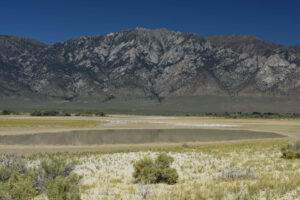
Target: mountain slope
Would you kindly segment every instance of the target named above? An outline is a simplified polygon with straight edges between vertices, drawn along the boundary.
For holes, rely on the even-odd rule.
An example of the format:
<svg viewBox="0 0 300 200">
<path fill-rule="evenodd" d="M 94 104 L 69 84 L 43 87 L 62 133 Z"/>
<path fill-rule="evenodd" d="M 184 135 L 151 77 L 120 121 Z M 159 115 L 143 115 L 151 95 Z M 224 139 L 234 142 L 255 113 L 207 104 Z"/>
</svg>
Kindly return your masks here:
<svg viewBox="0 0 300 200">
<path fill-rule="evenodd" d="M 124 31 L 104 36 L 95 36 L 83 37 L 49 45 L 42 44 L 31 40 L 8 36 L 0 36 L 0 87 L 1 97 L 10 96 L 37 95 L 70 99 L 78 97 L 101 97 L 108 100 L 117 97 L 129 96 L 134 97 L 148 97 L 160 100 L 165 97 L 176 96 L 226 95 L 235 96 L 283 96 L 300 97 L 300 48 L 276 45 L 251 36 L 232 35 L 226 36 L 215 36 L 204 38 L 194 34 L 174 32 L 164 29 L 155 30 L 140 28 Z"/>
</svg>

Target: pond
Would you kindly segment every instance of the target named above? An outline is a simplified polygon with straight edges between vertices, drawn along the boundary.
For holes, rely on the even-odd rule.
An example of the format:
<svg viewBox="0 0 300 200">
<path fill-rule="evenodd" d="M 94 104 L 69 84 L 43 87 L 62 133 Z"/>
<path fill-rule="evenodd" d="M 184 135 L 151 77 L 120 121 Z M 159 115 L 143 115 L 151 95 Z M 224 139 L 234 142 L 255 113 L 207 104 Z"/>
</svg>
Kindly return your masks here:
<svg viewBox="0 0 300 200">
<path fill-rule="evenodd" d="M 79 131 L 48 133 L 43 133 L 20 135 L 4 135 L 0 136 L 0 144 L 5 145 L 92 145 L 115 144 L 132 144 L 155 143 L 171 143 L 194 142 L 221 141 L 248 139 L 280 138 L 285 136 L 276 133 L 266 132 L 259 132 L 244 130 L 223 130 L 201 129 L 124 129 L 116 129 L 114 130 L 99 130 Z"/>
</svg>

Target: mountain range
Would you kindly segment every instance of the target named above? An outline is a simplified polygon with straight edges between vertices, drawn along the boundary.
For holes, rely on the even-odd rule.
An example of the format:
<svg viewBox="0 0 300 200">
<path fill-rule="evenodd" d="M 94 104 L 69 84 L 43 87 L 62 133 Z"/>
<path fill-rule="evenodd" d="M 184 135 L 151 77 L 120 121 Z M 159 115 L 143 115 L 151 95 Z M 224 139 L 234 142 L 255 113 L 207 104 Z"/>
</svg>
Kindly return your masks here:
<svg viewBox="0 0 300 200">
<path fill-rule="evenodd" d="M 200 96 L 212 95 L 221 96 L 300 97 L 300 46 L 284 46 L 264 41 L 253 36 L 233 35 L 202 37 L 195 34 L 175 32 L 164 29 L 154 29 L 136 28 L 131 30 L 122 31 L 104 36 L 86 36 L 48 45 L 29 39 L 11 36 L 0 36 L 0 97 L 47 97 L 71 100 L 81 97 L 101 97 L 107 101 L 119 97 L 143 97 L 155 99 L 162 102 L 165 97 Z"/>
</svg>

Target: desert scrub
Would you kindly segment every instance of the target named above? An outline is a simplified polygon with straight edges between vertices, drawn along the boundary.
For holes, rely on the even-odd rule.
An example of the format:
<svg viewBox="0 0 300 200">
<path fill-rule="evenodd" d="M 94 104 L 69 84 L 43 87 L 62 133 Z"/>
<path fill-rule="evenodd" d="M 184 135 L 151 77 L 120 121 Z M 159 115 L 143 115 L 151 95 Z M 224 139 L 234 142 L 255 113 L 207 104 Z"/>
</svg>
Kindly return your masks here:
<svg viewBox="0 0 300 200">
<path fill-rule="evenodd" d="M 174 157 L 169 156 L 165 153 L 160 153 L 154 161 L 150 158 L 144 158 L 138 161 L 134 164 L 134 169 L 133 176 L 136 182 L 149 183 L 160 183 L 175 184 L 178 180 L 178 174 L 176 170 L 176 169 L 170 167 L 171 163 L 174 161 Z"/>
<path fill-rule="evenodd" d="M 49 200 L 80 200 L 80 177 L 74 173 L 71 173 L 74 169 L 76 161 L 69 161 L 71 162 L 66 161 L 65 157 L 61 156 L 62 157 L 54 157 L 51 159 L 46 159 L 41 162 L 41 166 L 45 174 L 46 184 L 45 182 L 46 194 Z"/>
<path fill-rule="evenodd" d="M 64 157 L 55 157 L 51 159 L 46 159 L 41 162 L 41 165 L 46 174 L 47 178 L 51 178 L 54 179 L 58 176 L 66 177 L 67 176 L 74 170 L 75 162 L 76 161 L 72 161 L 70 162 L 66 161 Z"/>
<path fill-rule="evenodd" d="M 16 200 L 23 199 L 21 200 L 33 199 L 38 193 L 39 189 L 35 187 L 36 185 L 35 177 L 28 174 L 19 174 L 15 173 L 6 183 L 0 183 L 0 188 L 2 188 L 2 192 L 0 192 L 0 199 L 11 200 Z"/>
<path fill-rule="evenodd" d="M 27 167 L 26 161 L 22 158 L 13 154 L 6 154 L 1 156 L 0 157 L 0 199 L 11 200 L 17 200 L 21 199 L 25 200 L 34 198 L 41 190 L 39 185 L 37 181 L 39 176 L 36 172 L 36 170 L 32 168 Z"/>
<path fill-rule="evenodd" d="M 85 185 L 92 186 L 82 192 L 82 198 L 91 200 L 106 199 L 130 199 L 134 200 L 149 199 L 230 199 L 280 199 L 285 196 L 283 199 L 297 199 L 289 195 L 300 187 L 300 160 L 292 160 L 282 159 L 280 149 L 288 143 L 284 142 L 270 142 L 242 144 L 232 144 L 208 146 L 168 149 L 153 151 L 124 151 L 108 153 L 74 153 L 74 156 L 79 156 L 80 165 L 76 166 L 75 171 L 78 175 L 82 176 L 81 183 Z M 180 178 L 177 183 L 172 185 L 164 184 L 137 184 L 133 180 L 132 174 L 135 172 L 134 163 L 149 157 L 153 164 L 157 157 L 162 151 L 166 152 L 175 159 L 171 166 L 176 170 Z"/>
<path fill-rule="evenodd" d="M 20 174 L 25 173 L 27 170 L 27 168 L 23 159 L 20 157 L 13 154 L 5 154 L 1 156 L 0 157 L 0 180 L 1 182 L 5 182 L 9 180 L 15 173 Z"/>
<path fill-rule="evenodd" d="M 13 154 L 0 155 L 0 200 L 28 200 L 34 199 L 38 194 L 46 193 L 49 199 L 56 199 L 67 200 L 80 199 L 80 183 L 79 185 L 80 177 L 72 172 L 74 168 L 74 162 L 68 162 L 63 159 L 63 157 L 50 157 L 41 161 L 18 156 Z M 55 198 L 51 197 L 55 196 Z"/>
<path fill-rule="evenodd" d="M 299 160 L 300 156 L 300 141 L 298 141 L 292 144 L 289 144 L 282 148 L 281 150 L 282 156 L 283 158 L 292 159 L 298 158 Z"/>
<path fill-rule="evenodd" d="M 66 176 L 68 177 L 58 176 L 54 179 L 50 179 L 46 182 L 46 186 L 47 190 L 46 189 L 46 194 L 49 200 L 79 200 L 81 199 L 80 192 L 80 187 L 79 183 L 80 181 L 80 177 L 75 174 L 70 174 L 72 175 Z"/>
</svg>

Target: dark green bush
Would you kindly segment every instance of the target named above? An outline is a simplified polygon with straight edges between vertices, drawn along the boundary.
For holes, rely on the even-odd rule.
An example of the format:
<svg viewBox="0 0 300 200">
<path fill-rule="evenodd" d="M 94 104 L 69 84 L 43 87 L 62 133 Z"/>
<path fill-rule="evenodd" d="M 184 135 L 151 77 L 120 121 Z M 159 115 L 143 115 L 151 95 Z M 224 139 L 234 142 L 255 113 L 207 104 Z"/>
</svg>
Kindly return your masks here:
<svg viewBox="0 0 300 200">
<path fill-rule="evenodd" d="M 174 158 L 170 156 L 169 157 L 166 153 L 163 153 L 159 154 L 155 161 L 156 166 L 161 169 L 169 168 L 171 164 L 174 160 Z"/>
<path fill-rule="evenodd" d="M 154 161 L 150 158 L 143 158 L 135 163 L 134 166 L 134 170 L 133 177 L 135 178 L 136 182 L 151 183 L 156 183 L 157 181 L 157 170 Z"/>
<path fill-rule="evenodd" d="M 162 169 L 160 170 L 159 175 L 157 178 L 157 182 L 160 183 L 174 184 L 177 183 L 178 179 L 178 174 L 176 170 L 176 169 L 168 167 L 169 168 Z"/>
<path fill-rule="evenodd" d="M 292 144 L 289 144 L 281 149 L 282 157 L 288 159 L 300 159 L 300 143 L 299 141 Z"/>
<path fill-rule="evenodd" d="M 138 161 L 134 164 L 134 169 L 133 178 L 134 176 L 136 182 L 140 182 L 152 184 L 153 183 L 160 183 L 175 184 L 178 180 L 178 174 L 176 170 L 170 167 L 171 163 L 174 161 L 173 157 L 169 156 L 164 153 L 162 153 L 158 155 L 158 157 L 153 161 L 152 159 L 148 158 L 144 158 Z"/>
</svg>

